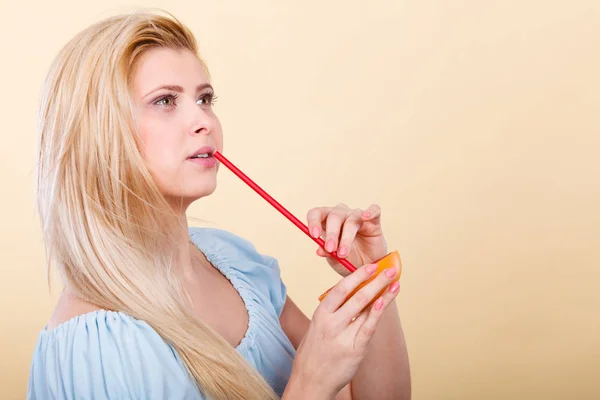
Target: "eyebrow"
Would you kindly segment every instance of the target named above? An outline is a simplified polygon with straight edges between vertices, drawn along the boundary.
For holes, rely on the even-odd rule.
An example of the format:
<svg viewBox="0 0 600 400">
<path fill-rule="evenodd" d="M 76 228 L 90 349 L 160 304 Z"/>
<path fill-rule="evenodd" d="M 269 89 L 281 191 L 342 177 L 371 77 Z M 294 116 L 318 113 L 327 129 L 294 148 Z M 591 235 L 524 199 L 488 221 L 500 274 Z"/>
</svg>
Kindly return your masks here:
<svg viewBox="0 0 600 400">
<path fill-rule="evenodd" d="M 178 92 L 179 93 L 184 92 L 184 88 L 182 86 L 176 85 L 162 85 L 152 90 L 142 97 L 145 98 L 151 95 L 151 94 L 160 90 L 166 89 L 172 91 Z M 196 87 L 196 92 L 198 92 L 204 90 L 208 88 L 213 89 L 212 85 L 205 83 L 206 84 L 201 84 Z"/>
</svg>

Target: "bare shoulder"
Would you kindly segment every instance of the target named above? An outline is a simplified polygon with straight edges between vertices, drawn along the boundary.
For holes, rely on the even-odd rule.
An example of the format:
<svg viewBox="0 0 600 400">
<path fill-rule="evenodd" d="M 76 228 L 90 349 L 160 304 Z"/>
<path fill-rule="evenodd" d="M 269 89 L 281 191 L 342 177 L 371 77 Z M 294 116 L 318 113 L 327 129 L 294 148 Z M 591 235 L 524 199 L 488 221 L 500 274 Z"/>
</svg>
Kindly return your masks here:
<svg viewBox="0 0 600 400">
<path fill-rule="evenodd" d="M 60 296 L 47 325 L 47 329 L 50 330 L 71 319 L 90 312 L 100 310 L 101 308 L 90 303 L 80 299 L 66 291 L 63 291 Z"/>
</svg>

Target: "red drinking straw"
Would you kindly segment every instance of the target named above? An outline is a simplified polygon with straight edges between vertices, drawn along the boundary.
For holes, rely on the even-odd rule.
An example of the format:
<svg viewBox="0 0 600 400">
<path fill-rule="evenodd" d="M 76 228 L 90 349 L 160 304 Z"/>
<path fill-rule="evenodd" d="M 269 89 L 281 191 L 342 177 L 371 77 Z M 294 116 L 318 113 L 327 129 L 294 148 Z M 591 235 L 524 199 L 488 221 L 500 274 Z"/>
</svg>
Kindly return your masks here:
<svg viewBox="0 0 600 400">
<path fill-rule="evenodd" d="M 249 186 L 282 214 L 322 248 L 324 248 L 324 241 L 320 237 L 315 238 L 310 235 L 308 227 L 268 194 L 219 152 L 218 151 L 214 153 L 214 157 L 218 160 Z M 345 259 L 338 257 L 336 251 L 330 254 L 330 255 L 338 261 L 351 272 L 355 272 L 357 268 Z"/>
</svg>

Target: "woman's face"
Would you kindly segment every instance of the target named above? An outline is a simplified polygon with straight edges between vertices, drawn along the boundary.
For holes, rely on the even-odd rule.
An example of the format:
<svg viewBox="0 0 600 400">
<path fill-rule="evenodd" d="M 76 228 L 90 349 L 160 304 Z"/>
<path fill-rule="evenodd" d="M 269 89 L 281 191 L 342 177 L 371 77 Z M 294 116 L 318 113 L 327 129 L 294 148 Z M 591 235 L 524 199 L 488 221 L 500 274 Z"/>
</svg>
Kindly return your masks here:
<svg viewBox="0 0 600 400">
<path fill-rule="evenodd" d="M 216 177 L 219 163 L 212 155 L 214 151 L 222 151 L 223 141 L 222 128 L 212 106 L 214 92 L 203 65 L 194 54 L 186 50 L 177 50 L 159 48 L 148 51 L 142 58 L 136 69 L 132 84 L 137 121 L 142 139 L 144 157 L 154 178 L 162 192 L 173 205 L 181 205 L 185 208 L 198 198 L 211 194 L 216 186 Z"/>
</svg>

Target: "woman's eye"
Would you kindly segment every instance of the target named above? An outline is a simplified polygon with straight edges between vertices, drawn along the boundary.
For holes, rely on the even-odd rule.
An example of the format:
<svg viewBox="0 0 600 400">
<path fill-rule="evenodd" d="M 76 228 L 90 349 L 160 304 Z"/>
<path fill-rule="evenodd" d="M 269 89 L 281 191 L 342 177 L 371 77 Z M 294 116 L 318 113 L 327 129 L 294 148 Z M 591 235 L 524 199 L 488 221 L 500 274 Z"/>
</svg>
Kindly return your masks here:
<svg viewBox="0 0 600 400">
<path fill-rule="evenodd" d="M 170 94 L 160 98 L 154 102 L 155 105 L 168 108 L 176 107 L 176 103 L 177 95 L 175 94 Z M 203 106 L 211 106 L 214 104 L 216 97 L 213 93 L 208 93 L 203 95 L 197 100 L 197 104 Z"/>
<path fill-rule="evenodd" d="M 204 95 L 198 99 L 198 103 L 201 105 L 213 105 L 215 101 L 216 97 L 213 93 L 209 93 Z"/>
<path fill-rule="evenodd" d="M 168 95 L 158 99 L 155 103 L 156 105 L 170 107 L 174 106 L 176 96 L 172 95 Z"/>
</svg>

